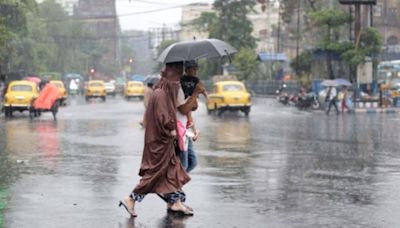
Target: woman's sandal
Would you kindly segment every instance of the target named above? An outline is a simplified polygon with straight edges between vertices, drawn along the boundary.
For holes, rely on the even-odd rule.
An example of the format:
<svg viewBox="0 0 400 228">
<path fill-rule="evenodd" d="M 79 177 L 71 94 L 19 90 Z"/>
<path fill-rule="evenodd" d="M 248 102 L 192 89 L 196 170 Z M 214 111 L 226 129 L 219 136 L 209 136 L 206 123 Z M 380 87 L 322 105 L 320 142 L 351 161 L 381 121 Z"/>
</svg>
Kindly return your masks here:
<svg viewBox="0 0 400 228">
<path fill-rule="evenodd" d="M 182 204 L 183 206 L 190 211 L 194 212 L 193 211 L 193 208 L 183 203 Z M 171 207 L 171 204 L 168 203 L 167 206 L 168 211 Z"/>
<path fill-rule="evenodd" d="M 189 216 L 193 216 L 194 215 L 193 210 L 190 210 L 191 208 L 184 205 L 183 204 L 184 209 L 179 210 L 175 210 L 169 207 L 167 209 L 168 212 L 176 213 Z"/>
<path fill-rule="evenodd" d="M 137 215 L 134 210 L 133 208 L 130 208 L 126 205 L 128 205 L 126 202 L 126 200 L 120 200 L 119 203 L 119 207 L 124 206 L 124 207 L 129 214 L 133 217 L 137 217 Z"/>
<path fill-rule="evenodd" d="M 168 211 L 168 212 L 181 214 L 187 216 L 192 216 L 194 215 L 193 211 L 187 210 L 189 209 L 181 210 L 174 210 L 169 208 Z"/>
</svg>

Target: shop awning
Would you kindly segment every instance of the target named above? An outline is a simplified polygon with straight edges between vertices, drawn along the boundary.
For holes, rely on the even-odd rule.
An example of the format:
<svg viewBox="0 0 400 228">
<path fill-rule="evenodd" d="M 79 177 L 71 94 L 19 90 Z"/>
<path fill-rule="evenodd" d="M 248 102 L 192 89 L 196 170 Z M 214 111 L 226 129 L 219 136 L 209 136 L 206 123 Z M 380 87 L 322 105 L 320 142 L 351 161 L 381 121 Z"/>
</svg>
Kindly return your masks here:
<svg viewBox="0 0 400 228">
<path fill-rule="evenodd" d="M 288 58 L 285 53 L 259 53 L 258 55 L 258 59 L 263 62 L 268 61 L 281 61 L 285 62 L 288 61 Z"/>
</svg>

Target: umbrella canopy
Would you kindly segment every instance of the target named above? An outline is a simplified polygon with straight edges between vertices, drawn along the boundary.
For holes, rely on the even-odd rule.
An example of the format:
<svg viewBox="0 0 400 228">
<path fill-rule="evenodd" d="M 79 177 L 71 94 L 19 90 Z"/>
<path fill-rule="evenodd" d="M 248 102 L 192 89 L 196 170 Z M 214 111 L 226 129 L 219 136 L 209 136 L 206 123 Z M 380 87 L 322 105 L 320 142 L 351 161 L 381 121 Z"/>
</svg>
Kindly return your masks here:
<svg viewBox="0 0 400 228">
<path fill-rule="evenodd" d="M 38 77 L 34 76 L 29 76 L 22 79 L 24 80 L 31 81 L 37 84 L 39 84 L 41 81 L 42 80 Z"/>
<path fill-rule="evenodd" d="M 333 80 L 339 85 L 337 86 L 352 86 L 352 83 L 349 81 L 345 79 L 338 78 L 338 79 Z"/>
<path fill-rule="evenodd" d="M 153 75 L 146 77 L 143 82 L 146 86 L 148 83 L 152 83 L 153 85 L 157 84 L 157 83 L 160 79 L 161 78 L 160 75 Z"/>
<path fill-rule="evenodd" d="M 338 86 L 338 83 L 334 80 L 325 80 L 321 82 L 321 85 L 324 86 L 328 87 L 332 86 L 334 87 Z"/>
<path fill-rule="evenodd" d="M 216 39 L 206 39 L 204 40 L 183 41 L 181 42 L 175 43 L 166 48 L 159 56 L 158 61 L 165 63 L 178 62 L 182 62 L 192 60 L 196 60 L 202 58 L 208 58 L 228 56 L 238 51 L 226 42 Z"/>
</svg>

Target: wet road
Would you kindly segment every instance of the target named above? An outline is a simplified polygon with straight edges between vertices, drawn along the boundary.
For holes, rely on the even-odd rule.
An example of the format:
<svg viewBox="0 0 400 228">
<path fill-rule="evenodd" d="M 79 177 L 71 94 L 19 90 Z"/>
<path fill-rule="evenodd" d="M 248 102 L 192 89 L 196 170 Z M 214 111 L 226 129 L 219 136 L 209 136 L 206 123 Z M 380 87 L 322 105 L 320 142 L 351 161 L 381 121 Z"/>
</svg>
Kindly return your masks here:
<svg viewBox="0 0 400 228">
<path fill-rule="evenodd" d="M 56 123 L 48 113 L 30 123 L 26 114 L 16 114 L 12 120 L 0 119 L 0 227 L 193 227 L 400 227 L 400 219 L 397 215 L 400 210 L 400 119 L 398 114 L 367 114 L 327 116 L 322 113 L 299 112 L 294 109 L 281 107 L 274 100 L 256 99 L 249 118 L 228 113 L 221 118 L 207 115 L 203 105 L 195 115 L 202 137 L 195 145 L 200 164 L 191 174 L 192 180 L 184 189 L 188 196 L 188 202 L 195 210 L 195 216 L 186 218 L 167 214 L 164 203 L 154 195 L 150 195 L 137 207 L 138 219 L 130 219 L 125 210 L 117 207 L 118 200 L 128 193 L 138 181 L 138 172 L 143 144 L 143 132 L 139 125 L 144 107 L 141 102 L 109 98 L 106 103 L 92 102 L 88 104 L 79 99 L 72 100 L 70 105 L 61 109 Z"/>
</svg>

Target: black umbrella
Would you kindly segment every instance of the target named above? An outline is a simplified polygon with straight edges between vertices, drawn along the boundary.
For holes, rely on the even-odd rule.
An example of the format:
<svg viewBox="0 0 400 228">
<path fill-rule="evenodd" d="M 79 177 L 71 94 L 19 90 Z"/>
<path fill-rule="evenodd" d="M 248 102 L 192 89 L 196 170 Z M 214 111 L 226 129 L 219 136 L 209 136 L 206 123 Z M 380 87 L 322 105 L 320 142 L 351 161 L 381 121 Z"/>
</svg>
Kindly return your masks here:
<svg viewBox="0 0 400 228">
<path fill-rule="evenodd" d="M 166 48 L 159 56 L 158 61 L 165 63 L 178 62 L 182 62 L 192 60 L 196 60 L 202 58 L 208 58 L 228 56 L 238 51 L 226 42 L 216 39 L 206 39 L 204 40 L 183 41 L 181 42 L 175 43 Z"/>
<path fill-rule="evenodd" d="M 144 80 L 144 84 L 146 85 L 150 83 L 154 84 L 153 85 L 157 84 L 161 77 L 158 75 L 153 75 L 146 77 Z"/>
</svg>

